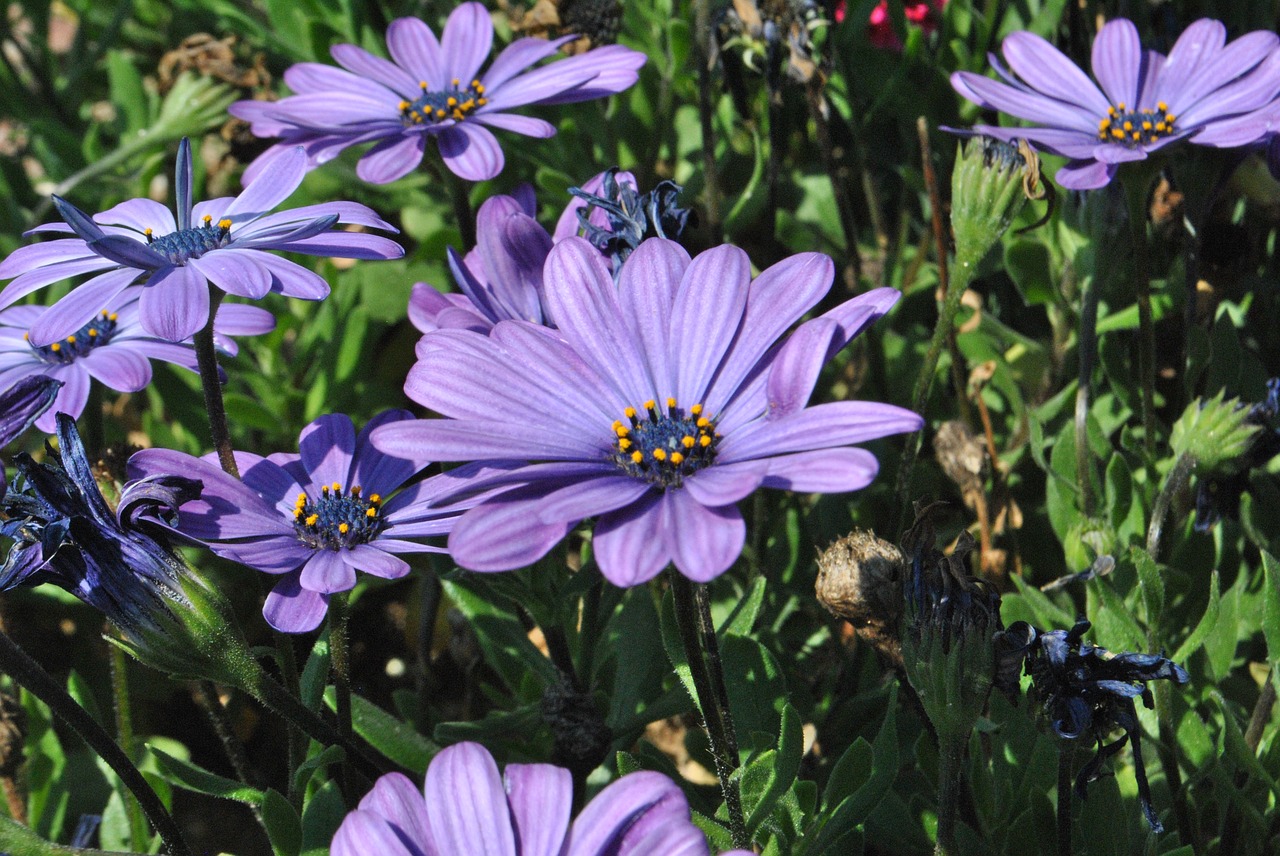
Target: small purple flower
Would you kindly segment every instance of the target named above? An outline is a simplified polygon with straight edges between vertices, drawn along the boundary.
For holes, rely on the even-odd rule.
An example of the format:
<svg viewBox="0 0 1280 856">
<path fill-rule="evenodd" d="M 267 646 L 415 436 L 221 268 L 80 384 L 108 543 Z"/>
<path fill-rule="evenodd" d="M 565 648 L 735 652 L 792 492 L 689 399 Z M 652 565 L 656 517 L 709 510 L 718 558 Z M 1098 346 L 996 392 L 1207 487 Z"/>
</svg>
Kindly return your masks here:
<svg viewBox="0 0 1280 856">
<path fill-rule="evenodd" d="M 44 414 L 36 423 L 41 430 L 51 434 L 55 428 L 54 412 L 64 412 L 77 419 L 87 403 L 91 379 L 119 392 L 134 392 L 149 385 L 152 375 L 150 360 L 159 359 L 196 372 L 196 362 L 193 344 L 167 341 L 144 333 L 139 316 L 139 303 L 144 290 L 140 287 L 130 287 L 107 301 L 105 308 L 80 329 L 61 340 L 45 346 L 32 345 L 30 332 L 50 310 L 49 306 L 19 305 L 0 310 L 0 389 L 24 377 L 47 376 L 63 382 L 52 411 Z M 271 331 L 275 327 L 274 316 L 261 308 L 236 304 L 222 304 L 218 311 L 214 329 L 223 348 L 234 355 L 236 347 L 228 335 L 255 335 Z"/>
<path fill-rule="evenodd" d="M 866 487 L 878 470 L 874 455 L 848 445 L 921 427 L 920 416 L 893 405 L 848 401 L 805 406 L 826 360 L 895 303 L 899 293 L 886 287 L 856 298 L 780 337 L 829 290 L 833 277 L 832 260 L 815 252 L 792 256 L 753 279 L 746 253 L 728 245 L 705 252 L 693 259 L 676 243 L 656 238 L 642 243 L 622 268 L 616 285 L 602 255 L 582 238 L 570 237 L 551 250 L 544 272 L 544 288 L 557 331 L 521 321 L 500 321 L 487 338 L 459 329 L 426 334 L 405 387 L 407 395 L 448 419 L 404 421 L 375 430 L 373 441 L 389 455 L 428 454 L 439 460 L 508 462 L 505 473 L 475 482 L 491 488 L 500 481 L 513 487 L 464 514 L 450 535 L 449 550 L 458 564 L 477 571 L 500 571 L 525 566 L 541 557 L 582 519 L 595 516 L 594 552 L 604 576 L 621 586 L 651 579 L 670 562 L 692 580 L 706 581 L 725 571 L 741 553 L 746 528 L 735 504 L 762 486 L 809 492 L 844 492 Z"/>
<path fill-rule="evenodd" d="M 469 506 L 435 505 L 441 494 L 454 491 L 460 475 L 444 474 L 399 489 L 428 462 L 416 456 L 389 456 L 369 445 L 368 436 L 376 427 L 413 419 L 408 411 L 386 411 L 369 422 L 358 436 L 349 417 L 341 414 L 325 415 L 310 423 L 299 436 L 299 454 L 278 453 L 265 458 L 246 452 L 235 452 L 243 482 L 221 471 L 213 454 L 200 459 L 175 451 L 154 449 L 137 452 L 128 463 L 132 479 L 177 473 L 203 481 L 202 496 L 182 504 L 176 528 L 182 535 L 206 543 L 216 554 L 281 578 L 265 602 L 264 614 L 270 625 L 283 632 L 300 633 L 315 629 L 326 615 L 329 594 L 351 590 L 358 571 L 389 579 L 404 577 L 411 568 L 397 553 L 444 551 L 408 540 L 447 534 L 461 509 Z"/>
<path fill-rule="evenodd" d="M 570 770 L 547 764 L 509 764 L 501 775 L 489 751 L 478 743 L 464 742 L 442 749 L 430 763 L 422 791 L 401 773 L 384 774 L 340 826 L 331 845 L 332 856 L 461 856 L 466 853 L 500 856 L 708 856 L 706 836 L 691 822 L 688 802 L 679 787 L 660 772 L 638 771 L 619 778 L 594 797 L 570 823 L 574 795 Z M 737 850 L 725 856 L 751 856 L 749 851 Z"/>
<path fill-rule="evenodd" d="M 271 291 L 313 301 L 326 297 L 330 286 L 317 273 L 270 254 L 270 250 L 359 259 L 388 259 L 403 256 L 403 249 L 393 241 L 376 235 L 332 230 L 340 223 L 397 231 L 365 206 L 350 202 L 331 202 L 269 214 L 300 185 L 306 171 L 306 155 L 296 146 L 284 152 L 238 195 L 193 204 L 190 142 L 181 140 L 176 165 L 176 215 L 151 199 L 130 199 L 92 218 L 57 196 L 53 201 L 66 222 L 46 224 L 27 233 L 70 232 L 78 236 L 20 248 L 0 264 L 0 279 L 15 278 L 0 294 L 0 310 L 44 286 L 81 274 L 97 274 L 54 304 L 31 330 L 31 343 L 42 347 L 64 339 L 91 322 L 114 297 L 142 276 L 145 289 L 139 301 L 141 327 L 149 334 L 175 343 L 189 338 L 209 323 L 210 283 L 226 293 L 258 300 Z"/>
<path fill-rule="evenodd" d="M 1013 32 L 1004 41 L 1002 51 L 1012 73 L 993 54 L 989 60 L 1005 83 L 964 71 L 951 76 L 952 86 L 968 100 L 1030 122 L 1031 126 L 1006 128 L 978 125 L 973 131 L 1007 141 L 1022 137 L 1051 152 L 1071 159 L 1057 174 L 1057 182 L 1068 189 L 1083 190 L 1106 186 L 1121 163 L 1146 159 L 1148 154 L 1179 140 L 1220 148 L 1244 146 L 1259 140 L 1270 127 L 1266 109 L 1280 92 L 1280 37 L 1270 32 L 1255 30 L 1227 44 L 1224 24 L 1210 19 L 1197 20 L 1180 36 L 1168 56 L 1142 49 L 1136 27 L 1127 19 L 1114 19 L 1102 27 L 1093 43 L 1091 79 L 1045 39 L 1030 32 Z"/>
<path fill-rule="evenodd" d="M 509 112 L 521 106 L 561 104 L 595 99 L 623 91 L 636 82 L 645 54 L 614 44 L 528 70 L 576 37 L 548 41 L 524 37 L 511 44 L 480 74 L 493 42 L 493 22 L 483 4 L 471 2 L 458 6 L 449 17 L 440 41 L 426 24 L 415 18 L 401 18 L 391 22 L 386 36 L 391 62 L 352 44 L 333 46 L 331 54 L 344 70 L 315 63 L 299 63 L 285 72 L 285 81 L 297 94 L 272 102 L 249 100 L 232 104 L 231 113 L 250 122 L 253 134 L 283 139 L 252 164 L 244 177 L 249 180 L 294 144 L 306 146 L 309 168 L 326 162 L 351 145 L 376 142 L 359 160 L 357 173 L 362 180 L 379 184 L 395 181 L 419 166 L 428 138 L 434 138 L 447 168 L 462 178 L 477 181 L 497 176 L 505 164 L 502 150 L 489 127 L 543 139 L 554 135 L 556 128 L 545 120 Z"/>
</svg>

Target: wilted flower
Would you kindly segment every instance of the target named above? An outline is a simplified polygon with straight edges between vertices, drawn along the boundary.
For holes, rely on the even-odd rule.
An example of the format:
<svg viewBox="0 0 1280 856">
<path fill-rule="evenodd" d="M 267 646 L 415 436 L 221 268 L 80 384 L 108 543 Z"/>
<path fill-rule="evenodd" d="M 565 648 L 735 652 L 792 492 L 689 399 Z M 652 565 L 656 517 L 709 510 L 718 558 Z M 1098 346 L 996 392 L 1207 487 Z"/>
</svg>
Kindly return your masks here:
<svg viewBox="0 0 1280 856">
<path fill-rule="evenodd" d="M 509 764 L 501 775 L 489 751 L 476 742 L 463 742 L 443 749 L 431 760 L 422 791 L 400 773 L 385 774 L 341 824 L 332 842 L 332 856 L 462 856 L 467 853 L 506 856 L 707 856 L 706 836 L 691 822 L 688 802 L 679 787 L 660 772 L 640 771 L 623 776 L 595 796 L 571 823 L 573 784 L 569 770 L 547 764 Z M 733 851 L 733 856 L 750 856 L 749 851 Z"/>
<path fill-rule="evenodd" d="M 198 459 L 172 450 L 150 449 L 135 453 L 128 462 L 130 477 L 155 477 L 176 472 L 197 477 L 204 483 L 200 496 L 187 498 L 179 507 L 176 528 L 183 535 L 207 544 L 214 553 L 280 578 L 267 599 L 263 614 L 273 627 L 292 634 L 312 630 L 324 619 L 330 594 L 348 591 L 355 585 L 357 570 L 388 579 L 404 577 L 411 568 L 398 554 L 444 550 L 407 540 L 447 534 L 464 506 L 434 504 L 462 475 L 446 474 L 421 481 L 401 490 L 401 486 L 428 463 L 416 455 L 390 457 L 368 444 L 368 436 L 376 427 L 413 419 L 407 411 L 386 411 L 369 422 L 358 436 L 349 417 L 341 414 L 324 415 L 304 428 L 299 439 L 299 454 L 276 454 L 266 458 L 246 452 L 235 453 L 243 481 L 225 474 L 213 455 Z"/>
<path fill-rule="evenodd" d="M 91 379 L 119 392 L 133 392 L 148 386 L 152 377 L 152 358 L 197 371 L 194 347 L 190 342 L 172 342 L 145 334 L 140 321 L 139 303 L 145 289 L 131 286 L 105 303 L 106 307 L 75 333 L 47 346 L 32 345 L 30 332 L 51 309 L 42 306 L 18 305 L 0 311 L 0 388 L 22 377 L 47 376 L 63 382 L 53 408 L 36 422 L 40 430 L 51 433 L 55 430 L 54 412 L 65 412 L 74 419 L 80 416 L 88 399 Z M 215 332 L 231 354 L 237 348 L 228 335 L 255 335 L 271 331 L 275 324 L 272 314 L 258 307 L 225 303 L 220 306 L 215 321 Z"/>
<path fill-rule="evenodd" d="M 834 278 L 831 260 L 815 252 L 793 256 L 752 279 L 747 254 L 731 246 L 718 247 L 691 260 L 679 244 L 659 239 L 646 240 L 623 267 L 617 285 L 599 252 L 582 238 L 568 237 L 552 250 L 544 270 L 544 291 L 557 331 L 520 321 L 500 321 L 487 338 L 448 329 L 426 335 L 406 384 L 408 396 L 448 418 L 400 422 L 374 431 L 374 442 L 390 455 L 426 454 L 441 460 L 503 461 L 513 469 L 480 484 L 512 487 L 463 515 L 449 538 L 450 553 L 458 563 L 473 570 L 502 571 L 534 563 L 585 517 L 597 517 L 592 544 L 603 575 L 620 586 L 650 580 L 671 561 L 691 580 L 706 581 L 724 572 L 741 553 L 746 528 L 735 504 L 762 486 L 802 491 L 843 492 L 865 487 L 879 469 L 872 453 L 848 445 L 920 428 L 920 416 L 892 405 L 847 401 L 806 406 L 823 364 L 866 326 L 889 309 L 900 295 L 892 289 L 875 289 L 802 326 L 780 343 L 788 328 L 825 294 Z"/>
<path fill-rule="evenodd" d="M 553 137 L 556 128 L 543 119 L 508 112 L 518 107 L 581 102 L 621 92 L 636 82 L 645 54 L 613 44 L 529 70 L 534 64 L 558 51 L 573 35 L 551 41 L 524 37 L 509 45 L 481 75 L 493 41 L 493 22 L 482 3 L 463 3 L 450 14 L 440 41 L 426 24 L 414 17 L 393 20 L 386 35 L 391 62 L 352 44 L 333 46 L 331 54 L 344 70 L 315 63 L 299 63 L 285 72 L 285 82 L 297 93 L 275 102 L 241 101 L 231 105 L 231 113 L 250 122 L 256 136 L 283 138 L 251 165 L 244 175 L 248 181 L 295 144 L 306 147 L 308 169 L 326 162 L 351 145 L 376 142 L 361 158 L 356 172 L 363 181 L 381 184 L 401 178 L 419 165 L 429 138 L 434 138 L 446 166 L 459 177 L 477 181 L 494 177 L 503 169 L 504 155 L 490 127 L 534 137 Z"/>
<path fill-rule="evenodd" d="M 14 459 L 20 478 L 3 498 L 0 534 L 14 540 L 0 575 L 0 591 L 24 584 L 54 583 L 102 612 L 120 632 L 120 644 L 142 662 L 170 673 L 202 676 L 234 684 L 240 666 L 252 667 L 252 660 L 225 601 L 190 570 L 174 550 L 159 522 L 172 516 L 181 503 L 199 493 L 199 482 L 176 476 L 145 480 L 125 488 L 115 513 L 109 508 L 97 484 L 73 419 L 64 414 L 57 415 L 58 450 L 50 453 L 50 462 L 38 463 L 22 452 Z"/>
<path fill-rule="evenodd" d="M 0 447 L 6 446 L 29 428 L 55 401 L 62 383 L 57 379 L 41 375 L 23 377 L 15 382 L 6 385 L 0 395 Z M 5 482 L 4 467 L 0 467 L 0 499 L 4 498 Z"/>
<path fill-rule="evenodd" d="M 634 178 L 613 168 L 600 175 L 597 187 L 570 188 L 570 193 L 585 204 L 570 207 L 578 219 L 582 236 L 611 260 L 615 275 L 632 252 L 649 236 L 677 241 L 689 225 L 694 212 L 677 207 L 676 200 L 682 188 L 670 180 L 661 181 L 652 191 L 642 194 L 635 188 Z"/>
<path fill-rule="evenodd" d="M 1146 159 L 1148 154 L 1180 140 L 1221 148 L 1244 146 L 1259 140 L 1269 130 L 1267 110 L 1280 88 L 1280 37 L 1270 32 L 1255 30 L 1226 45 L 1226 29 L 1220 21 L 1198 19 L 1180 36 L 1168 56 L 1141 49 L 1137 28 L 1127 19 L 1114 19 L 1102 27 L 1093 43 L 1091 79 L 1045 39 L 1031 32 L 1013 32 L 1003 42 L 1003 53 L 1012 73 L 991 56 L 992 65 L 1005 83 L 969 72 L 955 72 L 950 79 L 955 89 L 970 101 L 1034 123 L 1028 127 L 1004 128 L 979 124 L 974 131 L 1004 140 L 1024 138 L 1048 151 L 1071 159 L 1057 174 L 1057 182 L 1068 189 L 1086 190 L 1107 185 L 1121 163 Z"/>
<path fill-rule="evenodd" d="M 1140 803 L 1152 831 L 1160 832 L 1163 828 L 1153 808 L 1140 747 L 1141 732 L 1133 699 L 1140 696 L 1148 707 L 1153 706 L 1147 682 L 1166 678 L 1182 685 L 1190 679 L 1185 670 L 1161 655 L 1113 652 L 1081 641 L 1091 624 L 1081 618 L 1070 631 L 1058 630 L 1040 633 L 1022 621 L 1010 626 L 1009 635 L 1025 639 L 1026 671 L 1032 678 L 1032 697 L 1039 703 L 1055 734 L 1065 740 L 1089 740 L 1095 742 L 1098 750 L 1077 776 L 1075 791 L 1083 800 L 1087 784 L 1101 777 L 1104 761 L 1119 752 L 1127 741 L 1131 743 Z M 1118 728 L 1125 734 L 1108 745 L 1103 739 Z"/>
<path fill-rule="evenodd" d="M 1243 421 L 1244 425 L 1256 426 L 1257 430 L 1245 441 L 1245 451 L 1234 461 L 1230 462 L 1230 472 L 1201 478 L 1197 487 L 1195 506 L 1196 511 L 1194 527 L 1199 532 L 1206 532 L 1225 515 L 1234 518 L 1238 516 L 1241 498 L 1249 487 L 1251 471 L 1266 464 L 1280 452 L 1280 378 L 1272 378 L 1267 383 L 1267 397 L 1262 401 L 1251 405 Z"/>
</svg>

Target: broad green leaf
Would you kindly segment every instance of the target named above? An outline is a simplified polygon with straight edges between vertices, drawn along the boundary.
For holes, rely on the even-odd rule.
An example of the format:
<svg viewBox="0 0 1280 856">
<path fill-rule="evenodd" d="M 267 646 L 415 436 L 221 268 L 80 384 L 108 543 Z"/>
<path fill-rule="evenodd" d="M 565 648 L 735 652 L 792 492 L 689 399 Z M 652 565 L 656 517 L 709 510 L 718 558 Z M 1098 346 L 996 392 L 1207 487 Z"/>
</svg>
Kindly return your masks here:
<svg viewBox="0 0 1280 856">
<path fill-rule="evenodd" d="M 302 856 L 327 856 L 332 839 L 346 814 L 346 809 L 337 782 L 331 779 L 320 787 L 307 801 L 302 814 Z"/>
<path fill-rule="evenodd" d="M 1210 586 L 1209 599 L 1204 615 L 1191 633 L 1175 651 L 1170 659 L 1177 663 L 1182 664 L 1186 662 L 1190 656 L 1202 646 L 1218 621 L 1220 609 L 1220 579 L 1218 571 L 1214 568 L 1210 575 Z"/>
<path fill-rule="evenodd" d="M 746 596 L 740 599 L 719 631 L 723 635 L 731 634 L 744 635 L 750 634 L 760 611 L 767 586 L 767 578 L 762 575 L 755 579 Z"/>
<path fill-rule="evenodd" d="M 352 694 L 352 724 L 355 732 L 386 757 L 405 768 L 414 771 L 423 771 L 438 750 L 434 743 L 416 731 L 412 725 L 398 719 L 358 694 Z M 327 687 L 324 696 L 325 703 L 331 710 L 336 708 L 336 692 L 333 687 Z"/>
<path fill-rule="evenodd" d="M 792 705 L 784 704 L 777 750 L 764 753 L 745 769 L 742 780 L 742 793 L 744 808 L 747 812 L 747 830 L 752 835 L 773 810 L 779 799 L 791 788 L 799 771 L 803 755 L 803 729 L 800 715 Z M 753 769 L 765 768 L 759 787 L 748 787 L 748 781 Z M 767 763 L 763 760 L 766 756 L 771 756 Z"/>
<path fill-rule="evenodd" d="M 1130 551 L 1130 559 L 1133 563 L 1137 572 L 1138 581 L 1146 616 L 1146 622 L 1149 627 L 1159 627 L 1164 605 L 1164 580 L 1160 567 L 1144 549 L 1134 546 Z"/>
<path fill-rule="evenodd" d="M 263 824 L 266 830 L 275 856 L 299 856 L 302 844 L 302 830 L 301 819 L 294 808 L 283 795 L 273 789 L 268 789 L 264 795 L 261 804 L 261 812 Z"/>
<path fill-rule="evenodd" d="M 1264 570 L 1264 580 L 1262 628 L 1267 645 L 1269 659 L 1274 670 L 1280 660 L 1280 562 L 1270 553 L 1264 550 L 1262 554 L 1262 562 Z"/>
<path fill-rule="evenodd" d="M 260 804 L 264 796 L 263 792 L 246 784 L 212 773 L 192 763 L 169 754 L 153 745 L 147 745 L 155 759 L 163 777 L 177 787 L 194 792 L 249 804 Z"/>
</svg>

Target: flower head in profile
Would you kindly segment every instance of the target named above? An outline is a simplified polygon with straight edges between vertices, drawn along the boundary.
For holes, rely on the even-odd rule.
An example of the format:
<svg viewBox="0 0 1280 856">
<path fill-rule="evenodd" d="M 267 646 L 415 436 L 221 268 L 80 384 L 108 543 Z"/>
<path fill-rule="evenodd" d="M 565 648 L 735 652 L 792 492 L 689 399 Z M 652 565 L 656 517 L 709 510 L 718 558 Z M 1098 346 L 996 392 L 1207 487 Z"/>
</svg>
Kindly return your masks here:
<svg viewBox="0 0 1280 856">
<path fill-rule="evenodd" d="M 1184 31 L 1167 56 L 1142 49 L 1136 27 L 1127 19 L 1114 19 L 1102 27 L 1093 43 L 1092 79 L 1042 37 L 1029 32 L 1015 32 L 1006 37 L 1002 50 L 1008 70 L 992 55 L 989 60 L 1004 82 L 968 72 L 954 72 L 951 85 L 968 100 L 1029 122 L 1026 127 L 975 126 L 974 131 L 1003 140 L 1023 138 L 1045 150 L 1071 159 L 1057 174 L 1057 182 L 1068 189 L 1085 190 L 1107 185 L 1122 163 L 1146 159 L 1149 154 L 1180 140 L 1221 148 L 1244 146 L 1259 140 L 1269 129 L 1268 109 L 1280 89 L 1280 36 L 1266 31 L 1253 31 L 1227 44 L 1225 26 L 1216 20 L 1199 19 Z"/>
<path fill-rule="evenodd" d="M 267 457 L 236 451 L 242 482 L 222 472 L 214 456 L 199 458 L 164 449 L 141 450 L 129 459 L 129 475 L 133 478 L 179 473 L 202 480 L 202 493 L 179 506 L 176 528 L 181 534 L 207 544 L 216 554 L 280 578 L 265 603 L 264 614 L 270 625 L 285 632 L 305 632 L 316 628 L 325 617 L 329 595 L 350 590 L 355 585 L 357 570 L 388 579 L 403 577 L 411 568 L 398 554 L 444 550 L 407 540 L 448 534 L 461 508 L 434 504 L 441 494 L 451 490 L 456 476 L 444 474 L 400 488 L 428 462 L 417 456 L 388 456 L 370 445 L 367 438 L 376 427 L 413 419 L 407 411 L 387 411 L 370 421 L 358 436 L 349 417 L 339 414 L 321 416 L 300 433 L 298 454 L 277 453 Z"/>
<path fill-rule="evenodd" d="M 550 41 L 527 37 L 513 42 L 482 72 L 493 42 L 493 22 L 481 3 L 470 2 L 459 5 L 450 15 L 440 40 L 422 20 L 401 17 L 390 24 L 386 35 L 389 61 L 348 43 L 330 49 L 341 70 L 315 63 L 299 63 L 285 73 L 285 82 L 297 93 L 275 102 L 242 101 L 230 106 L 231 113 L 249 122 L 255 135 L 282 139 L 251 165 L 245 176 L 248 181 L 295 144 L 306 147 L 308 168 L 324 163 L 351 145 L 375 143 L 361 158 L 356 171 L 362 180 L 380 184 L 400 179 L 419 165 L 429 140 L 433 138 L 448 169 L 462 178 L 479 181 L 495 177 L 504 167 L 503 151 L 489 128 L 540 138 L 553 136 L 556 128 L 545 120 L 510 112 L 519 107 L 587 101 L 620 92 L 636 82 L 644 54 L 613 44 L 533 68 L 575 37 L 569 36 Z"/>
<path fill-rule="evenodd" d="M 50 310 L 43 306 L 19 305 L 0 310 L 0 388 L 24 377 L 46 376 L 63 382 L 53 408 L 36 422 L 40 430 L 51 433 L 56 429 L 53 413 L 63 412 L 77 419 L 85 407 L 93 379 L 118 392 L 135 392 L 149 385 L 152 377 L 151 359 L 165 361 L 193 371 L 197 370 L 194 348 L 190 342 L 170 342 L 144 333 L 140 320 L 139 303 L 145 289 L 133 285 L 106 302 L 106 307 L 76 332 L 47 346 L 33 345 L 30 332 Z M 214 327 L 223 348 L 234 355 L 236 346 L 230 335 L 257 335 L 274 329 L 274 317 L 263 308 L 225 303 L 219 307 Z"/>
<path fill-rule="evenodd" d="M 396 231 L 367 207 L 353 202 L 333 202 L 270 213 L 302 183 L 307 156 L 297 147 L 283 153 L 237 196 L 194 203 L 190 142 L 184 138 L 179 146 L 176 169 L 176 214 L 158 202 L 143 198 L 128 200 L 92 218 L 58 196 L 53 202 L 65 221 L 37 227 L 33 232 L 70 232 L 77 236 L 20 248 L 0 264 L 0 279 L 14 278 L 0 293 L 0 309 L 41 288 L 79 274 L 96 274 L 51 306 L 30 331 L 33 346 L 49 346 L 81 331 L 123 290 L 141 278 L 144 289 L 138 302 L 140 328 L 149 335 L 179 343 L 208 325 L 212 286 L 226 293 L 257 300 L 272 292 L 310 300 L 324 299 L 330 288 L 319 274 L 271 254 L 276 251 L 360 259 L 399 258 L 404 250 L 392 240 L 375 235 L 334 230 L 339 223 Z"/>
<path fill-rule="evenodd" d="M 0 393 L 0 448 L 7 445 L 27 430 L 44 413 L 52 406 L 62 385 L 61 381 L 44 375 L 23 376 L 11 384 L 5 385 Z M 3 496 L 6 485 L 4 468 L 0 466 L 0 500 Z"/>
<path fill-rule="evenodd" d="M 509 764 L 501 775 L 491 753 L 478 743 L 464 742 L 443 749 L 431 760 L 422 790 L 400 773 L 385 774 L 343 821 L 332 842 L 332 856 L 461 856 L 473 854 L 500 856 L 708 856 L 706 836 L 691 821 L 688 803 L 681 789 L 667 777 L 654 771 L 636 771 L 614 781 L 591 800 L 573 819 L 573 782 L 569 770 L 547 764 Z M 734 851 L 726 856 L 750 856 L 749 851 Z"/>
<path fill-rule="evenodd" d="M 544 271 L 544 290 L 557 330 L 518 321 L 502 321 L 485 338 L 466 331 L 443 330 L 424 336 L 405 388 L 410 398 L 447 417 L 386 425 L 374 432 L 373 442 L 390 455 L 429 454 L 442 461 L 504 461 L 505 472 L 476 480 L 476 486 L 510 485 L 462 516 L 449 538 L 450 553 L 461 566 L 497 572 L 532 564 L 586 517 L 595 517 L 594 556 L 607 579 L 628 586 L 651 579 L 670 562 L 691 579 L 705 582 L 726 570 L 741 553 L 746 528 L 735 504 L 762 486 L 809 492 L 848 492 L 867 486 L 879 469 L 874 454 L 849 445 L 921 427 L 920 416 L 892 405 L 845 401 L 806 406 L 824 362 L 897 301 L 894 289 L 873 290 L 784 335 L 827 291 L 834 277 L 831 259 L 815 253 L 792 256 L 753 279 L 745 252 L 726 245 L 691 258 L 674 242 L 650 238 L 623 265 L 617 284 L 602 255 L 583 238 L 569 237 L 552 249 Z"/>
</svg>

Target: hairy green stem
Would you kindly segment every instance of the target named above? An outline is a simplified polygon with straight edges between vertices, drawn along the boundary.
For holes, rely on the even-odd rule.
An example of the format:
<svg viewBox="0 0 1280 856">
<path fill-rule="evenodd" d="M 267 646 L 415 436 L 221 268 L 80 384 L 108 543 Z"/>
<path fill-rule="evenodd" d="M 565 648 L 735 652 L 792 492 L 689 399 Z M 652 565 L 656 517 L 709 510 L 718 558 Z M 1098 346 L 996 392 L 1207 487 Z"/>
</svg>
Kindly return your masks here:
<svg viewBox="0 0 1280 856">
<path fill-rule="evenodd" d="M 1154 503 L 1146 539 L 1146 550 L 1153 560 L 1158 561 L 1160 545 L 1166 519 L 1174 497 L 1184 488 L 1197 464 L 1196 457 L 1185 451 L 1178 458 L 1168 474 Z"/>
<path fill-rule="evenodd" d="M 132 760 L 136 750 L 133 727 L 126 654 L 117 645 L 109 645 L 109 665 L 118 744 L 125 755 Z M 129 823 L 130 847 L 141 852 L 149 848 L 150 836 L 142 810 L 136 799 L 126 795 L 125 804 Z"/>
<path fill-rule="evenodd" d="M 348 631 L 350 612 L 347 592 L 339 592 L 332 595 L 329 601 L 330 666 L 335 688 L 337 721 L 339 733 L 347 741 L 353 741 L 351 690 L 351 675 Z M 350 798 L 354 798 L 355 784 L 349 759 L 344 759 L 342 771 L 344 790 Z"/>
<path fill-rule="evenodd" d="M 181 831 L 159 797 L 122 749 L 93 717 L 74 701 L 64 688 L 4 633 L 0 633 L 0 670 L 6 673 L 46 705 L 88 744 L 116 774 L 135 797 L 142 811 L 161 838 L 165 852 L 179 856 L 191 856 L 191 852 L 182 836 Z"/>
<path fill-rule="evenodd" d="M 711 21 L 710 0 L 695 0 L 695 42 L 697 46 L 695 61 L 698 66 L 698 105 L 705 198 L 708 232 L 713 243 L 719 243 L 723 237 L 723 228 L 713 122 L 714 105 L 711 72 L 711 53 L 710 46 L 715 36 Z"/>
<path fill-rule="evenodd" d="M 194 339 L 199 374 L 210 424 L 211 438 L 222 469 L 239 480 L 240 475 L 233 453 L 218 366 L 216 348 L 214 341 L 214 321 L 223 292 L 210 284 L 210 305 L 208 322 L 203 329 L 195 334 Z"/>
<path fill-rule="evenodd" d="M 1088 440 L 1088 415 L 1092 400 L 1093 375 L 1098 355 L 1097 319 L 1099 299 L 1095 276 L 1086 276 L 1081 283 L 1082 287 L 1078 352 L 1078 380 L 1074 416 L 1075 459 L 1080 495 L 1080 508 L 1086 518 L 1091 518 L 1095 511 L 1096 501 L 1093 488 L 1093 463 Z"/>
<path fill-rule="evenodd" d="M 1074 744 L 1062 740 L 1059 745 L 1057 788 L 1057 856 L 1072 856 L 1072 801 Z"/>
<path fill-rule="evenodd" d="M 959 807 L 964 789 L 964 767 L 965 741 L 956 739 L 941 740 L 939 747 L 939 788 L 938 817 L 934 856 L 955 856 L 960 852 L 956 839 L 956 825 Z"/>
</svg>

